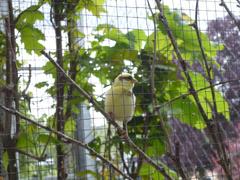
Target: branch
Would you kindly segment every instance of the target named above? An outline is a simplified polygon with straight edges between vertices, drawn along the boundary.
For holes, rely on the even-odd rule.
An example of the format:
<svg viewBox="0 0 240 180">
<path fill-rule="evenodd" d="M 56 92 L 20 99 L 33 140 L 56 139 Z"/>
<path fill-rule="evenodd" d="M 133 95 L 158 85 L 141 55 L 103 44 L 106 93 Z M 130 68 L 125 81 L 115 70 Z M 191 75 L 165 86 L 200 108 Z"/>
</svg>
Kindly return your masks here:
<svg viewBox="0 0 240 180">
<path fill-rule="evenodd" d="M 45 145 L 44 146 L 43 150 L 41 154 L 42 157 L 45 153 L 50 142 L 51 136 L 52 136 L 52 132 L 50 132 L 48 138 L 48 139 Z M 52 127 L 54 127 L 55 122 L 55 118 L 52 123 Z"/>
<path fill-rule="evenodd" d="M 236 0 L 238 4 L 237 7 L 240 7 L 240 0 Z"/>
<path fill-rule="evenodd" d="M 153 107 L 154 111 L 152 112 L 155 112 L 155 108 L 157 104 L 157 99 L 155 93 L 155 68 L 157 56 L 156 58 L 157 53 L 156 50 L 157 36 L 156 19 L 150 4 L 149 1 L 150 0 L 147 0 L 148 6 L 150 10 L 153 19 L 154 27 L 154 54 L 151 69 L 150 79 L 151 85 L 151 91 Z M 161 119 L 160 119 L 160 124 L 163 130 L 163 134 L 165 135 L 168 148 L 169 148 L 169 153 L 170 155 L 176 157 L 173 154 L 171 146 L 171 142 L 169 134 L 167 128 L 166 124 L 162 118 L 161 118 L 161 114 L 160 111 L 157 111 L 158 115 Z M 174 161 L 174 164 L 177 170 L 177 171 L 183 179 L 187 179 L 188 178 L 185 174 L 181 165 L 180 161 L 180 159 L 178 164 L 178 161 Z"/>
<path fill-rule="evenodd" d="M 25 98 L 23 99 L 27 101 L 29 110 L 31 111 L 31 104 L 30 106 L 31 101 L 31 97 L 27 94 L 26 93 L 30 85 L 32 76 L 32 71 L 30 63 L 29 65 L 29 69 L 28 67 L 29 72 L 27 84 L 25 88 L 22 92 L 21 95 L 22 93 L 22 97 Z"/>
<path fill-rule="evenodd" d="M 175 142 L 175 152 L 174 154 L 170 153 L 172 154 L 168 154 L 169 156 L 176 165 L 177 171 L 183 179 L 187 180 L 188 179 L 190 178 L 186 176 L 182 167 L 180 159 L 180 144 L 177 140 L 177 142 Z"/>
<path fill-rule="evenodd" d="M 22 92 L 23 96 L 26 96 L 26 92 L 28 89 L 30 85 L 31 81 L 32 73 L 31 66 L 30 63 L 28 68 L 29 72 L 27 84 L 25 88 Z"/>
<path fill-rule="evenodd" d="M 225 151 L 224 150 L 221 145 L 222 145 L 221 141 L 219 139 L 217 132 L 215 132 L 215 128 L 216 127 L 212 126 L 212 122 L 208 117 L 201 104 L 200 101 L 199 97 L 195 89 L 191 78 L 189 73 L 187 69 L 187 65 L 182 56 L 178 46 L 175 38 L 169 26 L 166 18 L 164 15 L 161 3 L 160 4 L 160 0 L 155 0 L 156 3 L 160 13 L 159 15 L 159 19 L 160 21 L 163 25 L 173 46 L 175 52 L 179 62 L 181 66 L 186 79 L 189 86 L 189 92 L 193 97 L 201 115 L 202 115 L 203 119 L 205 123 L 209 129 L 210 130 L 213 141 L 216 146 L 217 151 L 220 159 L 221 159 L 221 162 L 223 162 L 225 159 L 226 158 L 221 156 L 225 154 L 221 152 Z M 223 168 L 228 178 L 228 179 L 232 179 L 230 175 L 229 177 L 229 171 L 227 167 L 227 166 L 224 165 L 225 163 L 221 163 L 221 165 Z"/>
<path fill-rule="evenodd" d="M 38 161 L 45 161 L 47 157 L 47 155 L 46 154 L 42 156 L 39 157 L 34 155 L 22 150 L 18 149 L 16 149 L 17 152 L 24 155 L 29 157 Z"/>
<path fill-rule="evenodd" d="M 202 42 L 201 35 L 200 37 L 200 32 L 198 26 L 198 8 L 199 0 L 196 0 L 195 15 L 195 21 L 191 25 L 195 30 L 196 32 L 199 45 L 203 59 L 207 74 L 207 81 L 209 82 L 210 86 L 211 93 L 213 102 L 213 111 L 214 109 L 213 113 L 216 118 L 216 113 L 218 112 L 217 109 L 216 99 L 215 94 L 214 87 L 212 85 L 213 83 L 211 75 L 211 69 L 208 65 L 206 54 L 205 55 L 204 48 Z"/>
<path fill-rule="evenodd" d="M 132 179 L 132 178 L 128 176 L 113 164 L 113 163 L 106 159 L 98 153 L 95 150 L 88 146 L 88 144 L 87 144 L 75 139 L 68 136 L 63 133 L 49 127 L 43 125 L 27 117 L 26 117 L 19 112 L 13 109 L 7 108 L 7 107 L 0 104 L 0 108 L 9 113 L 19 117 L 20 118 L 43 129 L 52 133 L 53 133 L 58 136 L 64 139 L 68 142 L 78 145 L 84 148 L 89 151 L 92 155 L 98 158 L 107 164 L 124 177 L 128 179 Z"/>
<path fill-rule="evenodd" d="M 224 0 L 221 0 L 221 3 L 219 5 L 224 7 L 227 12 L 234 22 L 237 27 L 238 27 L 238 28 L 240 32 L 240 24 L 237 19 L 236 19 L 234 15 L 230 10 L 226 4 Z"/>
<path fill-rule="evenodd" d="M 169 105 L 175 101 L 182 98 L 186 98 L 188 96 L 192 94 L 189 92 L 187 93 L 181 94 L 181 95 L 174 98 L 173 98 L 167 102 L 162 104 L 163 105 L 156 106 L 156 110 L 158 110 L 165 107 L 165 106 Z M 211 85 L 215 87 L 216 86 L 222 85 L 234 82 L 240 81 L 240 78 L 236 79 L 235 79 L 224 81 L 219 82 L 219 83 L 213 84 Z M 196 93 L 198 93 L 202 91 L 210 88 L 210 85 L 196 90 L 195 89 Z"/>
<path fill-rule="evenodd" d="M 119 151 L 121 160 L 123 164 L 123 167 L 126 171 L 129 176 L 130 174 L 129 167 L 126 162 L 124 156 L 124 150 L 123 143 L 120 142 L 119 145 Z"/>
<path fill-rule="evenodd" d="M 183 58 L 182 57 L 181 53 L 179 49 L 176 41 L 166 19 L 166 18 L 163 13 L 163 9 L 162 8 L 159 0 L 155 0 L 156 3 L 160 13 L 159 16 L 160 23 L 161 21 L 163 25 L 173 46 L 175 52 L 179 62 L 181 66 L 185 76 L 188 84 L 189 84 L 189 92 L 193 97 L 203 118 L 205 122 L 209 124 L 207 115 L 204 110 L 200 102 L 200 100 L 197 93 L 196 92 L 191 78 L 187 69 L 187 65 Z"/>
<path fill-rule="evenodd" d="M 79 92 L 82 95 L 93 105 L 95 109 L 99 111 L 117 130 L 118 134 L 123 137 L 126 143 L 135 151 L 140 155 L 143 156 L 145 161 L 150 164 L 164 176 L 170 180 L 172 179 L 165 170 L 163 166 L 160 165 L 155 162 L 146 154 L 129 138 L 125 130 L 120 127 L 111 117 L 108 113 L 106 113 L 95 99 L 88 93 L 83 89 L 74 81 L 73 81 L 59 65 L 59 64 L 55 62 L 53 58 L 46 53 L 45 51 L 41 51 L 42 54 L 59 70 L 70 84 L 72 84 Z"/>
<path fill-rule="evenodd" d="M 226 153 L 225 147 L 223 143 L 223 139 L 222 134 L 219 130 L 220 130 L 219 125 L 217 122 L 218 120 L 218 114 L 216 100 L 215 93 L 213 85 L 213 83 L 211 75 L 211 70 L 209 66 L 208 65 L 207 58 L 205 54 L 203 46 L 201 37 L 200 36 L 200 32 L 198 26 L 198 8 L 199 0 L 196 0 L 195 15 L 195 20 L 193 24 L 192 25 L 196 32 L 199 45 L 204 62 L 205 67 L 207 72 L 207 79 L 210 85 L 210 87 L 213 103 L 212 109 L 213 115 L 213 120 L 215 124 L 215 131 L 218 135 L 218 140 L 220 144 L 219 143 L 219 148 L 217 148 L 219 157 L 223 159 L 222 165 L 225 172 L 228 177 L 228 179 L 231 179 L 231 172 L 229 168 L 229 163 L 228 165 L 229 160 Z M 208 100 L 208 102 L 210 106 L 210 102 Z"/>
<path fill-rule="evenodd" d="M 155 87 L 155 69 L 157 57 L 155 56 L 158 54 L 156 54 L 157 32 L 156 23 L 156 19 L 154 15 L 153 11 L 149 2 L 149 0 L 147 0 L 148 6 L 150 10 L 153 20 L 154 28 L 154 50 L 153 54 L 154 52 L 153 59 L 151 69 L 150 77 L 151 87 L 151 94 L 152 96 L 153 106 L 155 106 L 157 102 L 156 103 Z"/>
</svg>

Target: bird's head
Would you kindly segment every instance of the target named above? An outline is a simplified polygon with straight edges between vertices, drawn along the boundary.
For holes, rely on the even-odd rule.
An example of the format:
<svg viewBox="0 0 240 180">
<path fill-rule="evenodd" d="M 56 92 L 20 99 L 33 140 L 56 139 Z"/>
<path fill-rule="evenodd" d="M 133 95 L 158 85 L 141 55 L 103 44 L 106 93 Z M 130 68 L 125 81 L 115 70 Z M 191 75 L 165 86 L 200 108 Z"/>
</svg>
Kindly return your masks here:
<svg viewBox="0 0 240 180">
<path fill-rule="evenodd" d="M 137 81 L 131 74 L 127 73 L 122 73 L 116 77 L 113 84 L 115 86 L 121 86 L 130 90 L 134 87 L 134 85 Z"/>
</svg>

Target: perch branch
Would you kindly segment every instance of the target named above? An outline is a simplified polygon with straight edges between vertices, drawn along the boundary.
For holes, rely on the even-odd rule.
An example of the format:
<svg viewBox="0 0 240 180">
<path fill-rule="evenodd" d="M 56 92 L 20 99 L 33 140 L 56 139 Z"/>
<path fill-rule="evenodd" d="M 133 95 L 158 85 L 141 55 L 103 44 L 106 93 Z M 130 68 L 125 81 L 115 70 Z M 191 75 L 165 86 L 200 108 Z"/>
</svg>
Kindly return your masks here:
<svg viewBox="0 0 240 180">
<path fill-rule="evenodd" d="M 49 127 L 43 125 L 27 117 L 26 117 L 19 112 L 13 109 L 7 108 L 7 107 L 0 104 L 0 108 L 9 113 L 19 117 L 21 119 L 25 120 L 25 121 L 35 125 L 45 130 L 55 134 L 60 137 L 64 139 L 68 142 L 79 145 L 80 146 L 84 148 L 89 151 L 92 155 L 98 158 L 107 164 L 111 167 L 117 172 L 119 173 L 124 177 L 128 179 L 132 179 L 132 178 L 128 176 L 113 164 L 113 163 L 106 159 L 98 153 L 95 150 L 88 146 L 88 144 L 87 144 L 75 139 L 68 136 L 63 133 Z"/>
<path fill-rule="evenodd" d="M 96 110 L 100 111 L 103 116 L 116 128 L 119 135 L 124 135 L 124 139 L 127 144 L 135 151 L 140 155 L 143 156 L 145 161 L 151 165 L 157 170 L 166 178 L 170 180 L 172 180 L 172 179 L 165 170 L 163 166 L 158 164 L 155 162 L 136 145 L 127 135 L 126 131 L 119 126 L 110 116 L 109 114 L 105 112 L 98 102 L 88 93 L 83 89 L 74 81 L 70 78 L 62 68 L 56 63 L 52 57 L 48 55 L 45 51 L 41 51 L 42 54 L 59 70 L 70 84 L 72 84 L 79 92 L 82 95 L 94 106 Z"/>
<path fill-rule="evenodd" d="M 223 162 L 225 158 L 222 157 L 222 152 L 221 143 L 223 143 L 219 141 L 218 134 L 216 134 L 214 126 L 212 126 L 212 121 L 208 119 L 208 117 L 201 104 L 200 101 L 199 97 L 196 91 L 193 83 L 189 73 L 187 69 L 187 65 L 184 59 L 183 59 L 180 51 L 175 38 L 169 26 L 166 18 L 164 15 L 161 3 L 160 4 L 160 0 L 155 0 L 156 3 L 160 13 L 159 14 L 159 19 L 160 21 L 163 25 L 172 44 L 178 60 L 181 66 L 186 79 L 189 86 L 189 92 L 193 97 L 200 113 L 202 116 L 205 123 L 209 129 L 211 133 L 212 138 L 216 146 L 217 151 L 221 162 Z M 228 179 L 232 179 L 229 173 L 230 173 L 228 167 L 224 165 L 226 163 L 220 163 L 220 164 L 223 168 L 228 178 Z"/>
</svg>

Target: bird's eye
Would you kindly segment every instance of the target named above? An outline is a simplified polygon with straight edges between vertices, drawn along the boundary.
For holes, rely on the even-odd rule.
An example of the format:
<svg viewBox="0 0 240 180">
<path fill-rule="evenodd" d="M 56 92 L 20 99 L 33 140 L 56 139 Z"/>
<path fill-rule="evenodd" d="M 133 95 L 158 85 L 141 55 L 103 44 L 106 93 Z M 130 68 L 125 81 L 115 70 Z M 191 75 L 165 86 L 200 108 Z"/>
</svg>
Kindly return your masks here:
<svg viewBox="0 0 240 180">
<path fill-rule="evenodd" d="M 126 80 L 133 80 L 132 76 L 128 76 L 127 75 Z"/>
</svg>

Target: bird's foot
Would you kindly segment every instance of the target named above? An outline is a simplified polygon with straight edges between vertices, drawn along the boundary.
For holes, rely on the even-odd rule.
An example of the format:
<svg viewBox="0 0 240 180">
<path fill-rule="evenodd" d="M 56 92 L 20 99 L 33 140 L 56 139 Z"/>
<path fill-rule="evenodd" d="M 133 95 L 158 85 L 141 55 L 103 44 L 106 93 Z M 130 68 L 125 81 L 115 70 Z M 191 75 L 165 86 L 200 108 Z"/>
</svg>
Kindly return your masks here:
<svg viewBox="0 0 240 180">
<path fill-rule="evenodd" d="M 125 140 L 128 139 L 128 132 L 125 130 L 123 130 L 119 132 L 118 133 L 121 140 Z"/>
</svg>

